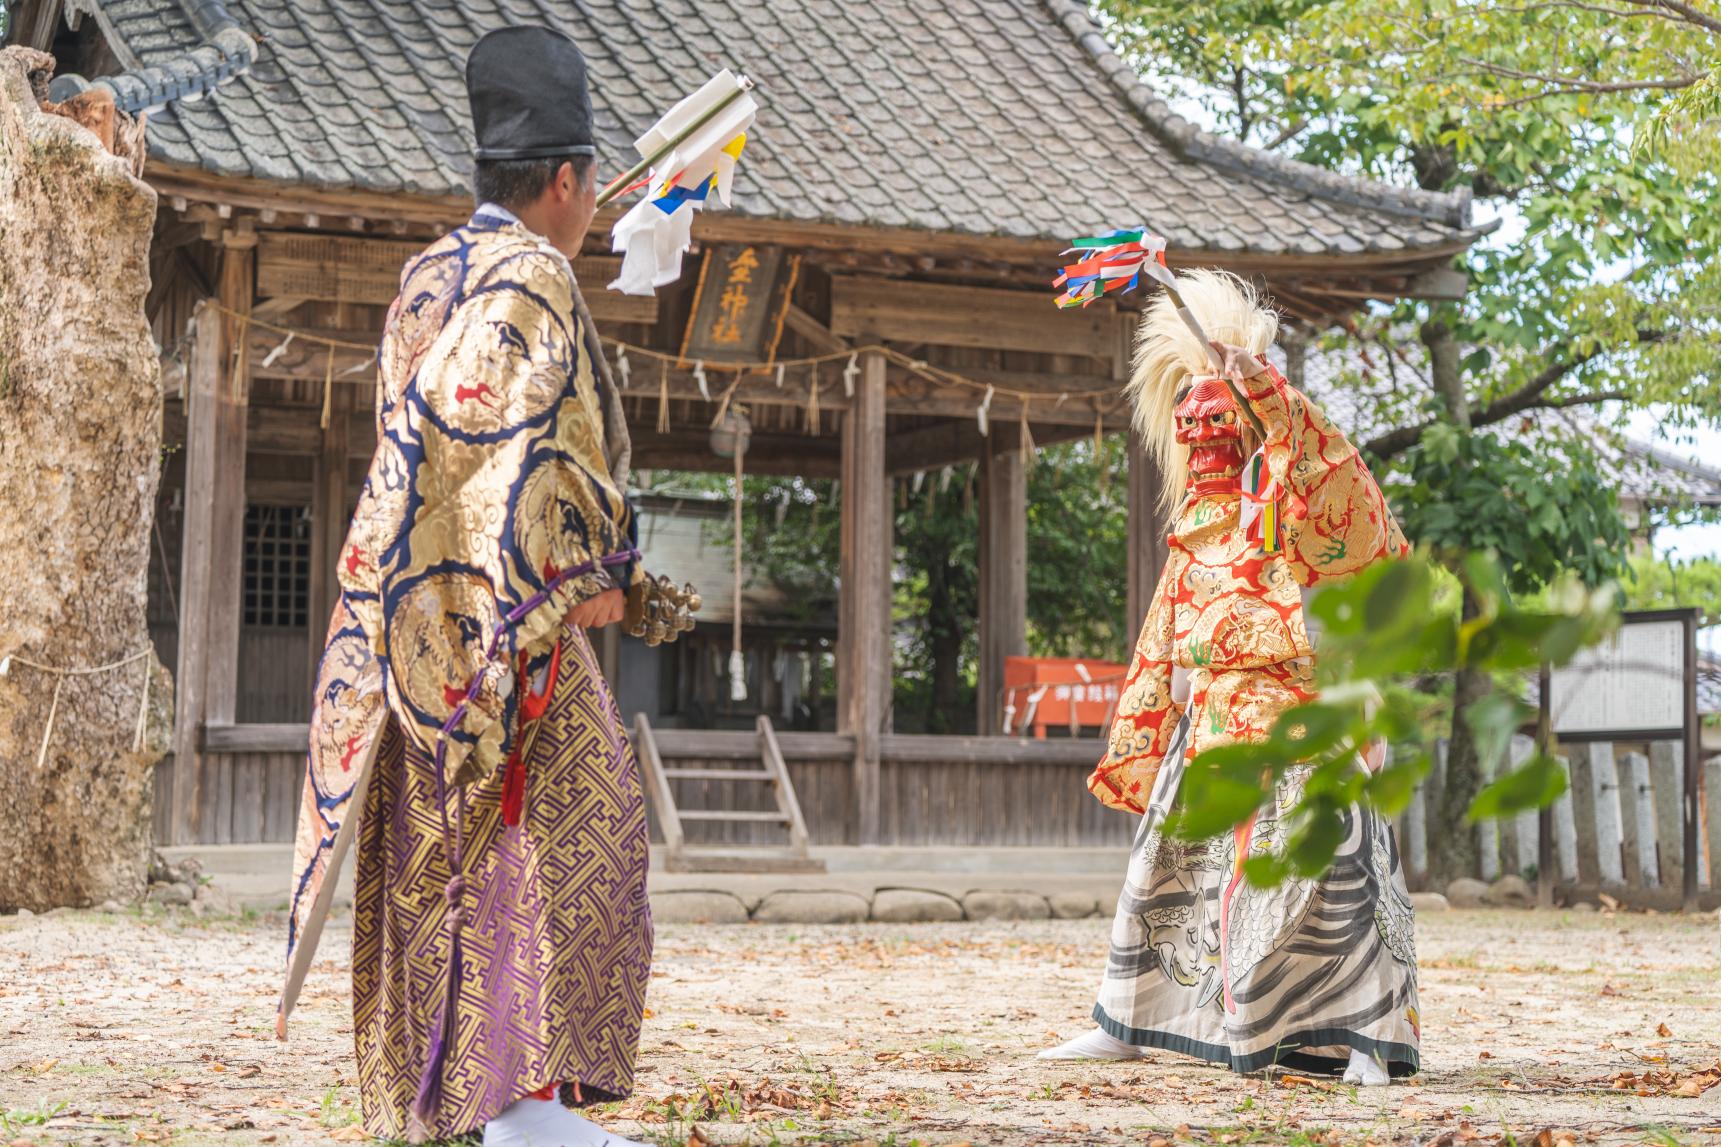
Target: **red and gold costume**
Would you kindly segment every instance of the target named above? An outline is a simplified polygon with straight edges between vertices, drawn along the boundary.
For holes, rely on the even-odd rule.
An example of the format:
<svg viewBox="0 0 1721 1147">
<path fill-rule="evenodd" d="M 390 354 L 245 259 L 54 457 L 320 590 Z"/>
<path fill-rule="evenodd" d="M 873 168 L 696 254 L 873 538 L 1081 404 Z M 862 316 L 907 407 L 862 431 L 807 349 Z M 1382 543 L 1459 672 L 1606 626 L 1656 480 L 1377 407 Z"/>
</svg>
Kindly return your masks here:
<svg viewBox="0 0 1721 1147">
<path fill-rule="evenodd" d="M 1179 291 L 1224 349 L 1231 383 L 1207 376 L 1209 350 L 1162 299 L 1149 306 L 1134 382 L 1140 427 L 1168 473 L 1188 475 L 1173 517 L 1165 566 L 1137 645 L 1103 760 L 1088 785 L 1101 802 L 1142 817 L 1111 933 L 1107 965 L 1092 1015 L 1111 1047 L 1174 1050 L 1249 1073 L 1273 1065 L 1307 1071 L 1353 1071 L 1358 1056 L 1392 1076 L 1412 1075 L 1420 1064 L 1413 916 L 1389 823 L 1365 805 L 1343 810 L 1343 839 L 1326 873 L 1258 888 L 1243 878 L 1246 859 L 1281 852 L 1310 769 L 1286 769 L 1243 824 L 1207 840 L 1186 841 L 1164 835 L 1164 820 L 1181 801 L 1186 761 L 1215 745 L 1266 738 L 1281 713 L 1314 697 L 1314 656 L 1303 614 L 1303 590 L 1406 552 L 1406 543 L 1359 452 L 1331 422 L 1261 357 L 1277 325 L 1241 282 L 1217 272 L 1179 276 Z"/>
<path fill-rule="evenodd" d="M 1406 554 L 1407 544 L 1359 452 L 1329 420 L 1270 366 L 1238 387 L 1265 431 L 1263 450 L 1267 472 L 1281 490 L 1282 548 L 1265 554 L 1242 523 L 1241 454 L 1192 438 L 1190 487 L 1170 533 L 1166 563 L 1135 650 L 1109 740 L 1107 755 L 1089 779 L 1090 792 L 1110 807 L 1141 814 L 1183 708 L 1172 702 L 1171 681 L 1174 664 L 1190 670 L 1190 744 L 1192 753 L 1232 741 L 1264 737 L 1284 710 L 1312 698 L 1313 658 L 1302 615 L 1301 588 L 1354 573 L 1378 559 Z M 1218 401 L 1202 389 L 1216 387 L 1229 400 L 1224 383 L 1203 379 L 1182 406 L 1203 420 L 1224 416 L 1208 412 Z"/>
</svg>

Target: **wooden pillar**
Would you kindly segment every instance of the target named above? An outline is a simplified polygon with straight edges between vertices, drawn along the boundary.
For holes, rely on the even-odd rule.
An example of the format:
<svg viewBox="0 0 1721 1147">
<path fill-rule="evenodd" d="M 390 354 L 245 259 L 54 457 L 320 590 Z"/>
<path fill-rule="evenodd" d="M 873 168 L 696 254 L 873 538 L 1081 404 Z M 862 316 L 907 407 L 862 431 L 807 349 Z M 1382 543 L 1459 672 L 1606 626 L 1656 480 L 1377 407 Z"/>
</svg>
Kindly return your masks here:
<svg viewBox="0 0 1721 1147">
<path fill-rule="evenodd" d="M 1151 602 L 1167 556 L 1167 535 L 1169 527 L 1160 509 L 1161 476 L 1157 463 L 1146 452 L 1138 436 L 1131 430 L 1128 450 L 1127 527 L 1127 623 L 1131 648 Z"/>
<path fill-rule="evenodd" d="M 337 569 L 349 524 L 348 508 L 350 495 L 348 475 L 351 416 L 356 400 L 355 387 L 335 382 L 329 397 L 329 425 L 322 428 L 314 464 L 311 513 L 312 523 L 308 638 L 311 651 L 309 664 L 313 682 L 326 639 L 327 629 L 340 594 Z"/>
<path fill-rule="evenodd" d="M 1286 325 L 1281 331 L 1278 341 L 1285 355 L 1286 365 L 1284 373 L 1287 381 L 1294 387 L 1300 390 L 1305 389 L 1305 371 L 1308 341 L 1308 334 L 1302 327 L 1295 325 Z"/>
<path fill-rule="evenodd" d="M 195 350 L 188 380 L 185 509 L 182 554 L 181 625 L 176 683 L 175 755 L 172 830 L 173 843 L 227 843 L 231 834 L 233 792 L 230 757 L 208 757 L 200 750 L 204 725 L 233 723 L 236 713 L 243 568 L 244 486 L 249 363 L 242 361 L 243 324 L 207 306 L 197 315 Z M 256 234 L 245 228 L 226 231 L 217 298 L 224 308 L 241 315 L 250 314 Z"/>
<path fill-rule="evenodd" d="M 854 780 L 858 844 L 869 845 L 879 843 L 880 738 L 888 730 L 892 681 L 890 652 L 892 544 L 890 482 L 885 463 L 886 362 L 881 355 L 865 355 L 853 400 L 843 422 L 842 503 L 838 660 L 840 729 L 855 737 Z"/>
<path fill-rule="evenodd" d="M 1001 435 L 981 454 L 979 477 L 979 558 L 977 731 L 981 736 L 1002 734 L 1004 707 L 1002 700 L 1006 657 L 1025 655 L 1027 594 L 1026 541 L 1027 503 L 1026 468 L 1016 443 Z"/>
</svg>

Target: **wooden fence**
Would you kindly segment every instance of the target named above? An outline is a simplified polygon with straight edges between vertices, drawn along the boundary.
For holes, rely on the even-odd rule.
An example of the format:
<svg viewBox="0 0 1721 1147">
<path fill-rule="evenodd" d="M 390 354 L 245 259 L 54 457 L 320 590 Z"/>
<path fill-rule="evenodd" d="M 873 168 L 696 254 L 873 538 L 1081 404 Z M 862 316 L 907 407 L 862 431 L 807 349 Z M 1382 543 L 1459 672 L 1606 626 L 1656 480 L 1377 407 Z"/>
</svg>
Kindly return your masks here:
<svg viewBox="0 0 1721 1147">
<path fill-rule="evenodd" d="M 880 843 L 891 846 L 1128 847 L 1135 827 L 1133 818 L 1104 808 L 1086 792 L 1084 780 L 1101 753 L 1098 741 L 889 735 L 881 740 Z M 1553 809 L 1555 873 L 1560 884 L 1678 893 L 1683 879 L 1682 748 L 1672 743 L 1630 746 L 1601 743 L 1566 748 L 1571 785 Z M 207 731 L 206 742 L 218 757 L 200 843 L 285 842 L 293 838 L 307 733 L 304 725 L 247 725 Z M 851 737 L 785 732 L 777 734 L 814 845 L 848 845 L 858 837 Z M 656 730 L 664 763 L 682 767 L 737 768 L 758 760 L 757 738 L 750 732 Z M 1539 819 L 1524 813 L 1510 820 L 1478 824 L 1479 877 L 1487 881 L 1506 873 L 1536 874 Z M 1430 848 L 1427 794 L 1443 785 L 1444 746 L 1398 826 L 1399 844 L 1412 886 L 1425 884 Z M 681 809 L 774 809 L 767 787 L 752 781 L 673 780 Z M 1711 760 L 1702 774 L 1699 888 L 1721 889 L 1721 760 Z M 685 824 L 689 844 L 774 843 L 781 830 L 771 825 L 690 821 Z M 158 767 L 155 800 L 157 837 L 164 839 L 174 773 L 171 756 Z M 1514 741 L 1513 759 L 1528 755 L 1529 741 Z"/>
<path fill-rule="evenodd" d="M 1551 810 L 1555 883 L 1676 895 L 1683 885 L 1685 863 L 1683 827 L 1684 771 L 1682 746 L 1672 741 L 1633 745 L 1600 742 L 1562 747 L 1560 755 L 1568 771 L 1569 786 Z M 1522 813 L 1513 818 L 1476 824 L 1480 879 L 1492 880 L 1507 872 L 1530 877 L 1538 872 L 1540 822 L 1536 813 Z M 1439 846 L 1429 835 L 1429 794 L 1444 788 L 1445 743 L 1438 745 L 1433 766 L 1398 825 L 1400 846 L 1413 887 L 1425 882 L 1430 850 Z M 1721 888 L 1721 759 L 1707 761 L 1699 779 L 1698 885 L 1701 891 Z M 1508 762 L 1514 764 L 1527 759 L 1533 749 L 1529 737 L 1514 738 Z"/>
<path fill-rule="evenodd" d="M 1127 846 L 1135 829 L 1132 818 L 1106 810 L 1085 790 L 1085 779 L 1102 753 L 1099 741 L 890 735 L 880 741 L 880 844 L 892 846 Z M 777 737 L 814 845 L 852 844 L 859 832 L 854 795 L 853 740 L 848 736 L 780 732 Z M 757 739 L 753 733 L 658 729 L 653 733 L 666 767 L 727 768 L 758 759 Z M 765 785 L 750 781 L 673 779 L 676 806 L 685 810 L 720 808 L 772 810 L 776 807 Z M 770 825 L 690 821 L 683 825 L 689 845 L 778 842 L 782 830 Z"/>
</svg>

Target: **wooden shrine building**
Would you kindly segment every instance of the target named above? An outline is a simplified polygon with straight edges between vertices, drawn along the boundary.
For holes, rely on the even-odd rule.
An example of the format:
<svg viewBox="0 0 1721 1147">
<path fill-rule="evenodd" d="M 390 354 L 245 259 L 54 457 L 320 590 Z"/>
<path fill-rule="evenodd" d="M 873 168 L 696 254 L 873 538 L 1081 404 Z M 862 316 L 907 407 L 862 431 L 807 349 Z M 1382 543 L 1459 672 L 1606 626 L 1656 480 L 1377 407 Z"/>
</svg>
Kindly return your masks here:
<svg viewBox="0 0 1721 1147">
<path fill-rule="evenodd" d="M 1459 297 L 1465 286 L 1451 259 L 1474 240 L 1468 200 L 1337 176 L 1208 135 L 1174 114 L 1108 49 L 1085 8 L 1068 0 L 701 1 L 697 4 L 604 0 L 29 0 L 13 6 L 12 38 L 56 53 L 64 91 L 97 82 L 148 119 L 148 179 L 160 196 L 148 308 L 162 348 L 168 443 L 151 589 L 159 650 L 177 678 L 176 752 L 158 775 L 158 836 L 178 843 L 289 839 L 306 737 L 309 675 L 334 595 L 333 564 L 372 449 L 373 355 L 403 260 L 469 216 L 470 135 L 462 62 L 481 33 L 517 21 L 555 22 L 587 53 L 606 179 L 632 161 L 631 140 L 677 99 L 723 65 L 754 77 L 763 109 L 736 174 L 734 209 L 702 213 L 681 281 L 644 300 L 605 291 L 619 261 L 606 248 L 614 211 L 599 218 L 576 269 L 602 334 L 624 345 L 634 468 L 728 471 L 707 431 L 725 395 L 752 418 L 749 472 L 840 478 L 842 530 L 836 731 L 781 735 L 814 842 L 1052 844 L 1128 840 L 1127 818 L 1108 817 L 1081 787 L 1097 744 L 893 735 L 890 726 L 891 483 L 898 476 L 977 461 L 981 525 L 980 730 L 993 730 L 1004 657 L 1025 651 L 1026 494 L 1023 433 L 1037 445 L 1129 428 L 1120 394 L 1141 294 L 1075 311 L 1056 311 L 1049 282 L 1069 237 L 1142 222 L 1168 237 L 1177 265 L 1220 265 L 1260 282 L 1292 321 L 1291 340 L 1375 299 Z M 1156 578 L 1163 531 L 1153 512 L 1155 474 L 1131 452 L 1129 613 L 1139 619 Z M 745 754 L 748 734 L 681 732 L 660 745 L 666 754 L 715 762 Z"/>
</svg>

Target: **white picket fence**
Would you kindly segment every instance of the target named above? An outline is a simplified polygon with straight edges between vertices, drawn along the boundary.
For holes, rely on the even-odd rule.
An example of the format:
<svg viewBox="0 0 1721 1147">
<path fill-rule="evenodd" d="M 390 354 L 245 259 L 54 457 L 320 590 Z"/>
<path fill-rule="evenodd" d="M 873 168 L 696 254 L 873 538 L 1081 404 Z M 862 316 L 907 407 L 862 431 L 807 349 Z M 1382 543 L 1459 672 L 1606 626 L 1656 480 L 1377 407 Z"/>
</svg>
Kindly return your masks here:
<svg viewBox="0 0 1721 1147">
<path fill-rule="evenodd" d="M 1625 889 L 1681 889 L 1684 881 L 1683 791 L 1684 783 L 1683 745 L 1671 742 L 1649 744 L 1647 753 L 1602 742 L 1563 747 L 1561 758 L 1568 771 L 1569 787 L 1552 809 L 1556 881 Z M 1532 811 L 1508 819 L 1477 824 L 1478 877 L 1489 882 L 1504 874 L 1535 875 L 1539 853 L 1539 817 Z M 1419 883 L 1428 871 L 1429 849 L 1439 845 L 1429 839 L 1427 792 L 1444 789 L 1446 743 L 1437 744 L 1433 766 L 1400 820 L 1399 836 L 1405 867 L 1413 883 Z M 1702 891 L 1721 885 L 1721 760 L 1707 761 L 1699 794 L 1698 885 Z M 1512 767 L 1524 762 L 1534 750 L 1530 737 L 1513 739 L 1509 757 Z"/>
</svg>

